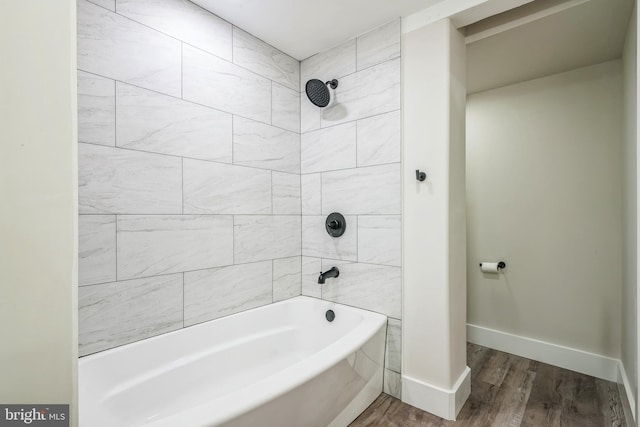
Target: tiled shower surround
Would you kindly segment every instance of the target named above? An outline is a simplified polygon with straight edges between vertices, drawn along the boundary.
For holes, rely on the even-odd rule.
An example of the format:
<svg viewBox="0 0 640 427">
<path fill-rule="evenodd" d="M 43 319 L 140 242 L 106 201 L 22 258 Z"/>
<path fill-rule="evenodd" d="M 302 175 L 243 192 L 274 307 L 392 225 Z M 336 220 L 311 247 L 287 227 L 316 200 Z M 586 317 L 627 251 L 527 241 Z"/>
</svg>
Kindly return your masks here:
<svg viewBox="0 0 640 427">
<path fill-rule="evenodd" d="M 394 21 L 344 44 L 300 62 L 186 0 L 78 0 L 79 179 L 79 327 L 81 356 L 302 294 L 377 311 L 389 316 L 384 391 L 398 396 L 400 378 L 401 278 L 400 97 L 400 20 Z M 323 111 L 312 105 L 304 93 L 304 83 L 311 78 L 339 80 L 335 105 Z M 339 239 L 330 238 L 324 228 L 324 217 L 335 210 L 347 218 L 347 232 Z M 340 277 L 317 285 L 318 273 L 335 265 L 341 269 Z"/>
</svg>

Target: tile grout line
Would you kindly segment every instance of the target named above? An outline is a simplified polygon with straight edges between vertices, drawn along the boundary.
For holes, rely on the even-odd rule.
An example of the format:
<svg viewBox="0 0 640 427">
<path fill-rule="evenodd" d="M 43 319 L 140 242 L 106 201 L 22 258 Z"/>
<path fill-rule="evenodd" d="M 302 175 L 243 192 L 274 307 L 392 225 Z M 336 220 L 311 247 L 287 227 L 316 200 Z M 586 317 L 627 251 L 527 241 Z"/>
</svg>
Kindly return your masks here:
<svg viewBox="0 0 640 427">
<path fill-rule="evenodd" d="M 381 116 L 398 112 L 401 112 L 401 108 L 398 108 L 386 111 L 352 119 L 352 120 L 317 128 L 318 129 L 312 129 L 302 133 L 303 136 L 310 133 L 319 132 L 324 130 L 346 125 L 350 123 L 371 119 Z M 212 106 L 208 108 L 213 108 Z"/>
<path fill-rule="evenodd" d="M 235 116 L 261 124 L 269 126 L 296 134 L 298 132 L 301 136 L 303 135 L 336 127 L 359 121 L 397 112 L 401 112 L 401 108 L 398 108 L 357 118 L 347 121 L 306 131 L 305 132 L 293 130 L 252 118 L 217 108 L 209 105 L 196 102 L 189 99 L 184 99 L 167 93 L 141 86 L 93 72 L 78 68 L 77 71 L 95 76 L 140 89 L 185 102 L 222 113 Z M 79 141 L 83 143 L 87 141 Z M 103 144 L 95 144 L 99 146 Z"/>
<path fill-rule="evenodd" d="M 302 225 L 303 213 L 303 199 L 304 191 L 302 177 L 302 103 L 302 95 L 299 93 L 297 102 L 298 110 L 299 150 L 299 162 L 300 166 L 299 183 L 299 190 L 300 220 L 300 266 L 299 295 L 303 295 L 303 257 L 302 253 L 303 243 L 303 229 Z M 302 61 L 298 61 L 298 75 L 299 87 L 302 88 L 302 69 L 301 71 Z"/>
<path fill-rule="evenodd" d="M 197 49 L 205 53 L 216 57 L 263 78 L 270 80 L 270 79 L 254 71 L 237 64 L 234 61 L 233 49 L 235 38 L 233 32 L 235 25 L 213 13 L 203 8 L 198 6 L 201 9 L 205 11 L 209 14 L 231 25 L 231 61 L 221 56 L 186 42 L 185 41 L 151 26 L 143 23 L 117 12 L 114 7 L 114 12 L 107 8 L 97 4 L 89 0 L 85 0 L 89 3 L 95 6 L 117 15 L 132 22 L 177 41 L 185 44 L 190 47 Z M 357 69 L 357 39 L 363 35 L 350 40 L 354 40 L 356 59 L 356 71 L 334 78 L 342 79 L 375 67 L 401 58 L 401 51 L 398 52 L 398 56 L 387 58 L 381 62 L 373 64 L 360 70 Z M 294 58 L 250 33 L 247 32 L 249 35 L 286 56 L 301 64 L 302 62 Z M 305 60 L 322 53 L 330 51 L 333 47 L 324 51 L 311 56 Z M 303 91 L 300 84 L 297 90 L 300 94 Z M 368 31 L 370 32 L 375 31 L 378 27 Z M 276 67 L 277 70 L 282 72 L 282 70 Z M 285 86 L 295 91 L 296 89 Z M 302 78 L 302 73 L 299 74 Z"/>
<path fill-rule="evenodd" d="M 90 142 L 80 141 L 77 144 L 84 144 L 99 147 L 121 150 L 136 153 L 141 153 L 160 156 L 204 162 L 211 164 L 234 166 L 240 168 L 247 168 L 260 171 L 270 172 L 272 171 L 292 175 L 296 175 L 299 173 L 288 171 L 270 169 L 248 165 L 231 163 L 192 157 L 174 154 L 161 153 L 130 148 L 128 147 L 108 145 Z M 232 151 L 232 162 L 233 160 L 233 149 Z M 381 165 L 373 165 L 377 167 Z"/>
<path fill-rule="evenodd" d="M 289 217 L 290 219 L 302 217 L 305 218 L 327 216 L 322 214 L 307 214 L 303 215 L 287 213 L 285 214 L 279 214 L 259 213 L 255 214 L 243 213 L 204 213 L 184 214 L 173 212 L 175 213 L 118 213 L 110 212 L 88 213 L 80 212 L 78 216 L 110 216 L 117 215 L 122 217 L 131 216 L 146 216 L 150 217 L 169 216 L 182 216 L 186 217 L 191 216 L 207 217 L 218 216 L 231 216 L 264 217 L 268 217 L 272 216 L 279 217 Z M 350 213 L 346 213 L 345 216 L 374 217 L 401 217 L 401 214 L 397 213 L 378 213 L 372 214 Z"/>
<path fill-rule="evenodd" d="M 183 323 L 182 327 L 185 328 L 185 272 L 182 272 L 182 297 L 183 301 L 182 308 L 183 308 L 182 313 L 182 319 Z"/>
<path fill-rule="evenodd" d="M 199 272 L 214 269 L 227 268 L 235 266 L 242 266 L 276 260 L 285 260 L 297 257 L 299 256 L 308 258 L 353 264 L 357 263 L 358 264 L 381 267 L 392 269 L 400 269 L 402 266 L 365 262 L 359 262 L 354 260 L 325 257 L 320 257 L 313 255 L 292 255 L 273 258 L 261 259 L 238 263 L 235 263 L 235 258 L 233 264 L 216 265 L 198 269 L 172 272 L 163 273 L 147 276 L 140 276 L 124 278 L 119 280 L 79 285 L 79 287 L 99 286 L 117 282 L 124 282 L 133 280 L 150 279 L 174 275 L 184 273 Z"/>
<path fill-rule="evenodd" d="M 114 215 L 115 221 L 115 280 L 117 283 L 118 279 L 118 215 L 116 214 Z M 107 283 L 111 283 L 109 282 L 104 282 Z"/>
<path fill-rule="evenodd" d="M 114 147 L 118 147 L 117 138 L 117 116 L 118 118 L 117 109 L 117 103 L 118 99 L 117 90 L 117 81 L 113 80 L 113 91 L 114 101 L 113 105 L 114 111 L 114 118 L 113 116 L 114 124 Z"/>
<path fill-rule="evenodd" d="M 322 215 L 323 213 L 323 176 L 324 172 L 322 172 L 319 174 L 320 182 L 320 191 L 319 195 L 320 203 L 320 210 L 319 208 L 320 213 L 318 214 Z"/>
<path fill-rule="evenodd" d="M 355 219 L 356 225 L 355 223 L 356 231 L 356 243 L 355 247 L 356 251 L 356 259 L 358 263 L 360 262 L 359 257 L 359 228 L 358 223 L 359 225 L 359 218 L 357 214 L 355 217 Z"/>
<path fill-rule="evenodd" d="M 275 125 L 270 125 L 269 123 L 253 118 L 247 117 L 211 106 L 187 99 L 184 99 L 171 94 L 154 89 L 144 87 L 125 81 L 79 68 L 77 70 L 82 72 L 118 82 L 134 87 L 152 92 L 196 105 L 197 105 L 227 114 L 233 114 L 240 117 L 267 125 L 273 126 L 286 131 L 296 133 L 296 131 Z M 300 127 L 300 135 L 305 134 L 342 125 L 356 121 L 375 117 L 396 112 L 401 111 L 401 107 L 357 118 L 343 122 L 326 126 L 321 126 L 316 129 L 313 129 L 302 132 L 302 123 Z M 302 92 L 299 92 L 302 102 Z"/>
<path fill-rule="evenodd" d="M 358 129 L 359 128 L 358 124 L 360 120 L 356 120 L 355 123 L 355 135 L 356 133 L 355 140 L 355 168 L 357 168 L 359 167 L 358 156 L 358 152 L 359 144 L 358 139 L 359 141 L 358 134 L 359 134 Z"/>
<path fill-rule="evenodd" d="M 243 116 L 239 114 L 217 108 L 212 106 L 187 99 L 154 89 L 141 86 L 125 81 L 93 72 L 78 68 L 77 71 L 95 76 L 122 84 L 137 88 L 142 90 L 151 92 L 177 100 L 185 102 L 222 113 L 235 116 L 261 124 L 274 127 L 295 134 L 297 131 L 268 123 L 254 118 Z M 379 114 L 385 114 L 384 112 Z"/>
<path fill-rule="evenodd" d="M 235 41 L 235 30 L 234 32 L 235 25 L 231 23 L 230 22 L 231 28 L 231 63 L 235 65 L 238 65 L 236 64 L 235 63 L 234 53 Z"/>
<path fill-rule="evenodd" d="M 358 69 L 358 40 L 360 37 L 361 36 L 357 36 L 354 40 L 355 59 L 355 67 L 356 73 L 360 71 L 362 71 Z"/>
<path fill-rule="evenodd" d="M 89 3 L 104 10 L 136 24 L 146 28 L 171 39 L 175 41 L 183 43 L 189 47 L 199 50 L 207 54 L 215 57 L 262 78 L 270 81 L 270 78 L 234 62 L 234 44 L 235 38 L 233 32 L 233 27 L 237 28 L 242 31 L 246 32 L 242 29 L 227 21 L 215 14 L 203 8 L 208 14 L 217 18 L 231 25 L 231 58 L 230 60 L 218 54 L 205 49 L 203 47 L 197 46 L 152 26 L 139 21 L 116 11 L 113 11 L 90 0 L 85 0 Z M 270 48 L 274 49 L 289 58 L 299 63 L 301 62 L 252 34 L 247 32 L 247 34 L 265 44 Z M 300 92 L 300 88 L 290 87 L 282 83 L 283 86 L 295 91 Z M 284 71 L 276 66 L 276 70 L 284 74 Z"/>
<path fill-rule="evenodd" d="M 400 53 L 398 54 L 399 55 L 392 58 L 389 58 L 381 62 L 371 65 L 360 70 L 357 70 L 353 72 L 343 75 L 339 77 L 332 77 L 340 81 L 341 80 L 345 78 L 353 76 L 357 74 L 371 69 L 378 66 L 386 64 L 395 60 L 397 60 L 401 58 Z M 301 95 L 304 91 L 301 86 L 300 91 Z"/>
<path fill-rule="evenodd" d="M 181 158 L 181 196 L 182 204 L 181 202 L 182 208 L 182 214 L 183 216 L 185 212 L 184 211 L 184 158 Z"/>
<path fill-rule="evenodd" d="M 113 83 L 114 99 L 114 148 L 118 148 L 117 137 L 117 103 L 118 99 L 117 90 L 117 83 L 114 79 Z M 116 275 L 115 280 L 117 283 L 118 279 L 118 214 L 115 214 L 115 246 L 116 244 L 115 253 L 115 263 L 116 261 L 115 272 Z M 114 9 L 116 6 L 116 2 L 114 2 Z"/>
</svg>

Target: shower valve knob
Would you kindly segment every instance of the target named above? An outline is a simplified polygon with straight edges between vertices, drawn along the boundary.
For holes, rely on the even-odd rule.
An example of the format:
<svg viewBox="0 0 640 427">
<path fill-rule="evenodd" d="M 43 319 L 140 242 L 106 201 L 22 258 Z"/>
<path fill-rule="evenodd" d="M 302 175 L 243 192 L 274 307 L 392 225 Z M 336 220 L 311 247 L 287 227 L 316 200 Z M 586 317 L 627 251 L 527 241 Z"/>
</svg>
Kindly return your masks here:
<svg viewBox="0 0 640 427">
<path fill-rule="evenodd" d="M 331 229 L 339 229 L 341 226 L 340 222 L 337 220 L 332 220 L 326 225 Z"/>
<path fill-rule="evenodd" d="M 426 173 L 424 172 L 419 171 L 421 170 L 416 170 L 416 179 L 421 182 L 426 180 Z"/>
<path fill-rule="evenodd" d="M 325 223 L 325 227 L 328 234 L 333 237 L 341 237 L 344 233 L 346 229 L 346 221 L 343 215 L 336 212 L 334 212 L 327 216 Z"/>
</svg>

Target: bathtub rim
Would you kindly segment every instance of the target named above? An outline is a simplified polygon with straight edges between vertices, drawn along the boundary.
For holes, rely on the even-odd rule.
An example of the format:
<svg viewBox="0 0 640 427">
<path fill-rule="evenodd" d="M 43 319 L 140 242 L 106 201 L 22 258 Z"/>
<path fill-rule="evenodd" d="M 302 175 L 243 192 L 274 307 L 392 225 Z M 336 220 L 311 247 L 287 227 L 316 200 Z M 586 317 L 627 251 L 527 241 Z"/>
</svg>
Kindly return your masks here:
<svg viewBox="0 0 640 427">
<path fill-rule="evenodd" d="M 220 320 L 246 315 L 246 313 L 279 305 L 293 304 L 299 301 L 322 305 L 328 310 L 340 307 L 345 310 L 367 313 L 362 321 L 332 343 L 307 357 L 283 369 L 268 375 L 257 382 L 210 401 L 206 401 L 144 425 L 149 427 L 174 426 L 178 419 L 186 415 L 191 419 L 198 420 L 205 419 L 205 415 L 215 411 L 217 422 L 222 423 L 229 421 L 270 401 L 292 390 L 328 370 L 353 354 L 361 348 L 387 325 L 387 316 L 373 311 L 317 298 L 300 295 L 295 297 L 207 321 L 149 338 L 137 341 L 79 358 L 79 377 L 83 366 L 121 352 L 135 350 L 135 348 L 159 340 L 170 340 L 172 336 L 188 330 L 193 331 L 210 327 L 211 323 Z M 380 368 L 384 370 L 384 357 Z"/>
</svg>

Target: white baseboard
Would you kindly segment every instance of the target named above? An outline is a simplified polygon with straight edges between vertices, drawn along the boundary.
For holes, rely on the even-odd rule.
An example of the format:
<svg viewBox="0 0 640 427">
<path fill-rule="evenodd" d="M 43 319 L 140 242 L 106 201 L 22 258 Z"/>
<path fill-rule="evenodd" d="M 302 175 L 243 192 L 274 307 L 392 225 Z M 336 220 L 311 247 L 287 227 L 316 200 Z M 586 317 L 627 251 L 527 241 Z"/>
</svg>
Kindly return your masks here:
<svg viewBox="0 0 640 427">
<path fill-rule="evenodd" d="M 534 339 L 528 338 L 470 324 L 467 324 L 467 340 L 473 343 L 531 359 L 592 376 L 614 382 L 618 382 L 619 374 L 619 360 L 612 358 L 550 343 Z"/>
<path fill-rule="evenodd" d="M 635 398 L 632 392 L 631 384 L 630 382 L 623 364 L 620 359 L 618 362 L 618 379 L 617 381 L 619 385 L 621 399 L 625 399 L 623 405 L 625 412 L 625 418 L 629 421 L 629 414 L 632 418 L 635 422 L 637 420 L 636 415 L 636 411 Z M 631 425 L 628 421 L 627 425 Z"/>
<path fill-rule="evenodd" d="M 465 369 L 451 390 L 447 390 L 424 382 L 402 374 L 402 401 L 408 404 L 431 413 L 442 418 L 449 420 L 454 420 L 469 396 L 471 388 L 471 379 L 469 367 L 465 367 Z"/>
</svg>

